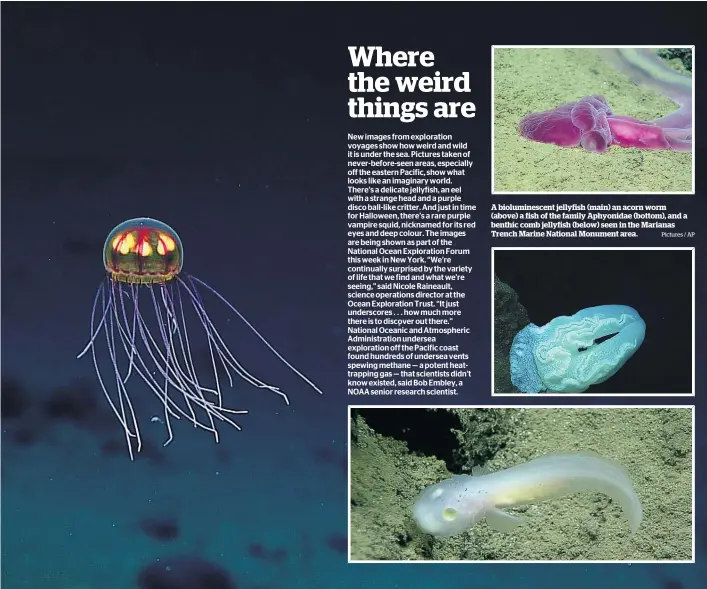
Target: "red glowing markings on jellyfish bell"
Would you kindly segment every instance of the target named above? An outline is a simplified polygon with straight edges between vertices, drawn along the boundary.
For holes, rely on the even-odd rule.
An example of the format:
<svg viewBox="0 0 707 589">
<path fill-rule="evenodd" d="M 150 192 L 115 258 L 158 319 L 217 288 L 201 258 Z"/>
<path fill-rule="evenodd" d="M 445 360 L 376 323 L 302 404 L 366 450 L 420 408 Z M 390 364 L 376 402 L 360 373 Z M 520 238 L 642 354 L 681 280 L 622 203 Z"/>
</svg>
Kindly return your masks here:
<svg viewBox="0 0 707 589">
<path fill-rule="evenodd" d="M 115 237 L 111 245 L 114 252 L 123 255 L 130 253 L 135 253 L 141 256 L 146 257 L 153 255 L 153 250 L 152 243 L 155 242 L 156 246 L 154 250 L 159 256 L 164 256 L 176 249 L 176 242 L 171 236 L 157 229 L 148 229 L 141 228 L 130 231 L 127 231 L 122 234 Z"/>
</svg>

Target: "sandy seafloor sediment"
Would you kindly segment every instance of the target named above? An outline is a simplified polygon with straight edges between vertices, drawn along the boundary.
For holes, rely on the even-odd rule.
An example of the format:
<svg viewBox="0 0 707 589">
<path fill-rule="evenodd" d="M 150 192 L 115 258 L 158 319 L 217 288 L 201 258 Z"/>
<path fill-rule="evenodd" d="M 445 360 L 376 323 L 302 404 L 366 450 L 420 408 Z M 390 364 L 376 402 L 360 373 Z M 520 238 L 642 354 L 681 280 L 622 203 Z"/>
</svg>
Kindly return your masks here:
<svg viewBox="0 0 707 589">
<path fill-rule="evenodd" d="M 423 488 L 450 476 L 444 462 L 433 456 L 410 451 L 405 443 L 376 433 L 359 416 L 352 425 L 351 484 L 351 559 L 356 560 L 687 560 L 692 558 L 692 419 L 691 408 L 663 409 L 498 409 L 482 410 L 452 409 L 459 418 L 459 460 L 473 463 L 476 450 L 494 455 L 487 463 L 494 472 L 546 454 L 590 449 L 625 466 L 644 508 L 644 519 L 633 538 L 619 506 L 602 494 L 583 492 L 538 504 L 509 510 L 527 522 L 509 534 L 498 533 L 482 521 L 465 534 L 439 539 L 420 532 L 411 517 L 412 503 Z"/>
<path fill-rule="evenodd" d="M 544 111 L 589 95 L 603 94 L 614 113 L 650 121 L 676 110 L 677 104 L 653 91 L 639 87 L 615 69 L 593 49 L 494 49 L 494 192 L 680 192 L 692 190 L 692 153 L 633 149 L 613 146 L 603 154 L 592 153 L 580 148 L 566 148 L 530 141 L 520 136 L 517 126 L 522 117 L 531 112 Z"/>
</svg>

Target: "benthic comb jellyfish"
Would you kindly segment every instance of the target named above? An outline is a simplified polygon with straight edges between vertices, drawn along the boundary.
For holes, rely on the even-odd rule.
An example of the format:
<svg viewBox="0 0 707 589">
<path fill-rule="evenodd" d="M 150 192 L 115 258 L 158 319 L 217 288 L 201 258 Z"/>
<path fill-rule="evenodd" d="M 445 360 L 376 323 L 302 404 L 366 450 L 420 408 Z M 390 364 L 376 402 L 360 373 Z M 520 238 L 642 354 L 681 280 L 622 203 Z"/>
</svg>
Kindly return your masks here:
<svg viewBox="0 0 707 589">
<path fill-rule="evenodd" d="M 166 446 L 173 440 L 172 419 L 186 419 L 195 426 L 212 433 L 219 442 L 218 422 L 224 422 L 240 430 L 233 416 L 249 412 L 224 407 L 220 371 L 226 375 L 231 387 L 234 374 L 252 385 L 276 393 L 289 405 L 289 397 L 277 387 L 263 382 L 246 370 L 230 350 L 207 312 L 201 292 L 210 292 L 223 303 L 265 344 L 274 355 L 318 393 L 323 393 L 314 383 L 285 359 L 232 304 L 204 281 L 182 272 L 183 248 L 179 236 L 170 226 L 152 218 L 136 218 L 121 223 L 110 232 L 104 245 L 103 260 L 107 275 L 99 287 L 93 302 L 90 339 L 78 358 L 90 352 L 101 389 L 124 431 L 131 460 L 142 447 L 141 434 L 135 409 L 128 390 L 128 381 L 137 376 L 158 398 L 164 410 L 164 422 L 167 432 Z M 211 366 L 208 383 L 199 376 L 193 357 L 194 341 L 188 327 L 188 314 L 195 314 L 207 342 Z M 99 339 L 105 339 L 108 353 L 109 377 L 104 377 L 96 348 Z"/>
</svg>

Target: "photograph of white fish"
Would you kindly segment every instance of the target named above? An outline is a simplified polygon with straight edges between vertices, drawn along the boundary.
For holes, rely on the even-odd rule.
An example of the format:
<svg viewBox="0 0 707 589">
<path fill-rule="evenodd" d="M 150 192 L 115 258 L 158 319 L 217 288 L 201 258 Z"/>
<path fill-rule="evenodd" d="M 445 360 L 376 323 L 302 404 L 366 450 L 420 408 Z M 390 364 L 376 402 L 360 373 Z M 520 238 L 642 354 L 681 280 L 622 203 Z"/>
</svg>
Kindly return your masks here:
<svg viewBox="0 0 707 589">
<path fill-rule="evenodd" d="M 452 536 L 466 531 L 485 517 L 489 527 L 501 532 L 509 532 L 524 523 L 523 519 L 508 513 L 501 508 L 535 504 L 573 493 L 588 491 L 603 493 L 620 505 L 633 533 L 637 531 L 643 516 L 642 506 L 626 471 L 617 463 L 589 453 L 575 453 L 544 456 L 492 474 L 483 467 L 473 467 L 471 475 L 457 475 L 425 488 L 413 506 L 413 517 L 422 531 L 437 536 Z"/>
<path fill-rule="evenodd" d="M 693 407 L 526 407 L 504 408 L 351 407 L 349 556 L 352 562 L 449 561 L 625 561 L 693 561 Z"/>
</svg>

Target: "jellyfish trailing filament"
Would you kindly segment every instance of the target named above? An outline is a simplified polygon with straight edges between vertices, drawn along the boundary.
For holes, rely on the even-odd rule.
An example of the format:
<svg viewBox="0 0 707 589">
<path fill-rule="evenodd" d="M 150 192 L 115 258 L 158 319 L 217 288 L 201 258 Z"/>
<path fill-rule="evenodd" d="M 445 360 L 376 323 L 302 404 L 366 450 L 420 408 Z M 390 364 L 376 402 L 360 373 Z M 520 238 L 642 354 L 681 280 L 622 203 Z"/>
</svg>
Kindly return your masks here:
<svg viewBox="0 0 707 589">
<path fill-rule="evenodd" d="M 141 450 L 142 442 L 136 411 L 130 396 L 128 384 L 131 378 L 139 378 L 158 399 L 164 411 L 163 422 L 167 431 L 165 446 L 173 440 L 172 420 L 185 418 L 197 428 L 209 431 L 219 441 L 217 424 L 224 422 L 240 430 L 234 416 L 249 412 L 224 406 L 222 379 L 224 375 L 232 387 L 235 375 L 255 387 L 266 389 L 278 395 L 289 405 L 289 397 L 277 387 L 266 383 L 249 372 L 231 351 L 207 311 L 201 293 L 211 293 L 244 323 L 276 357 L 318 393 L 323 393 L 314 383 L 285 359 L 232 304 L 205 282 L 182 271 L 183 251 L 181 239 L 170 226 L 152 218 L 136 218 L 121 223 L 110 232 L 104 245 L 103 260 L 107 275 L 95 295 L 91 317 L 90 340 L 78 357 L 91 353 L 95 371 L 103 393 L 124 431 L 131 460 Z M 189 316 L 196 317 L 195 325 L 203 331 L 209 352 L 210 366 L 208 375 L 200 374 L 195 363 L 196 354 Z M 106 377 L 97 353 L 97 344 L 104 339 L 108 353 Z"/>
</svg>

